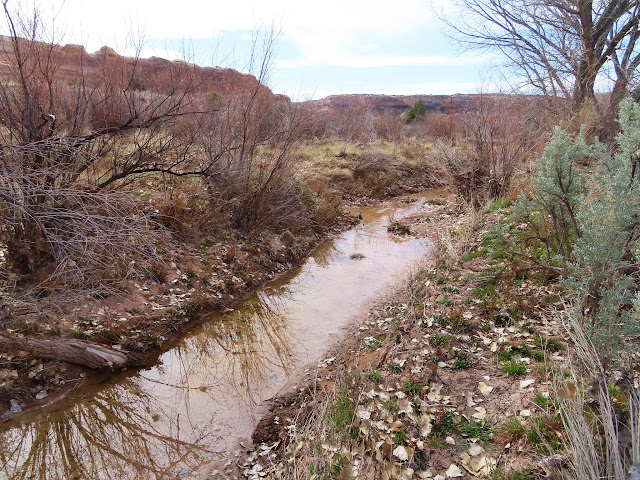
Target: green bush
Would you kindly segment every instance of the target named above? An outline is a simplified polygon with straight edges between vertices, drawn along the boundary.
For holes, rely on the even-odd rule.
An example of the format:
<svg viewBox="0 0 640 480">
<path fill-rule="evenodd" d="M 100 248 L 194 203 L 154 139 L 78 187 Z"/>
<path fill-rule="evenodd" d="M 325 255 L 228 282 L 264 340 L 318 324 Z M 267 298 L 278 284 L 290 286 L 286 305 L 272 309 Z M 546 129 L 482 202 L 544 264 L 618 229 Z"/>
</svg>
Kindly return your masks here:
<svg viewBox="0 0 640 480">
<path fill-rule="evenodd" d="M 413 106 L 406 112 L 406 123 L 409 124 L 413 123 L 418 120 L 422 119 L 426 116 L 427 110 L 426 106 L 421 98 L 415 102 Z"/>
<path fill-rule="evenodd" d="M 619 350 L 625 346 L 625 338 L 638 332 L 640 301 L 634 279 L 640 247 L 640 224 L 639 220 L 640 190 L 633 165 L 637 160 L 640 147 L 640 106 L 629 98 L 620 103 L 619 122 L 622 130 L 617 139 L 618 149 L 613 155 L 602 142 L 587 143 L 582 132 L 576 138 L 561 129 L 556 129 L 542 156 L 537 163 L 538 174 L 533 183 L 535 191 L 529 198 L 522 193 L 513 206 L 512 223 L 519 226 L 515 231 L 503 230 L 504 238 L 510 239 L 512 255 L 526 258 L 561 278 L 590 331 L 591 338 L 603 358 L 614 358 Z"/>
</svg>

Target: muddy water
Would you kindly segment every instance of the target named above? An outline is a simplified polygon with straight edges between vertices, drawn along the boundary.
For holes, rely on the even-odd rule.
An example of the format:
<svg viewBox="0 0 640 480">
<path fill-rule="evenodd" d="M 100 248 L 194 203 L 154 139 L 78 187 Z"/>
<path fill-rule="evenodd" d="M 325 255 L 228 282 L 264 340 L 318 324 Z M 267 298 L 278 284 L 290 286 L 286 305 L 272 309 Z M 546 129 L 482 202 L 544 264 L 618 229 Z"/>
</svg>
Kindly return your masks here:
<svg viewBox="0 0 640 480">
<path fill-rule="evenodd" d="M 0 478 L 41 479 L 131 479 L 200 478 L 210 462 L 225 458 L 238 439 L 249 437 L 263 410 L 262 404 L 285 384 L 294 371 L 319 358 L 333 336 L 383 287 L 391 283 L 392 278 L 427 251 L 427 241 L 392 235 L 386 231 L 391 218 L 403 216 L 426 206 L 424 196 L 412 203 L 395 202 L 379 207 L 364 208 L 362 224 L 319 246 L 302 266 L 291 271 L 265 287 L 227 314 L 211 314 L 202 325 L 161 356 L 153 368 L 113 376 L 107 383 L 86 388 L 71 397 L 0 427 Z M 353 254 L 365 255 L 360 259 L 352 258 Z"/>
</svg>

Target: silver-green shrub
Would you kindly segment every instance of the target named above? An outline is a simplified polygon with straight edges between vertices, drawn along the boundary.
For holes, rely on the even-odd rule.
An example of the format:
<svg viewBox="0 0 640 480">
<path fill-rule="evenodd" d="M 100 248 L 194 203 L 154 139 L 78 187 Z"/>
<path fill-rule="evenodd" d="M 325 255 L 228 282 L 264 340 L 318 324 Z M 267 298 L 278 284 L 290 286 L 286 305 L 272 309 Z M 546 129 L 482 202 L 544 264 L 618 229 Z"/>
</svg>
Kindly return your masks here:
<svg viewBox="0 0 640 480">
<path fill-rule="evenodd" d="M 612 359 L 623 346 L 628 335 L 637 331 L 640 314 L 640 300 L 636 300 L 637 280 L 637 257 L 640 235 L 640 181 L 632 178 L 633 157 L 640 148 L 640 106 L 628 98 L 621 103 L 619 114 L 621 133 L 617 136 L 618 149 L 613 155 L 600 141 L 588 145 L 582 133 L 575 139 L 567 132 L 557 128 L 537 164 L 538 174 L 533 182 L 534 192 L 530 199 L 521 194 L 513 209 L 513 218 L 520 226 L 519 243 L 528 247 L 520 251 L 521 255 L 531 259 L 548 270 L 558 273 L 582 313 L 585 322 L 602 357 Z"/>
</svg>

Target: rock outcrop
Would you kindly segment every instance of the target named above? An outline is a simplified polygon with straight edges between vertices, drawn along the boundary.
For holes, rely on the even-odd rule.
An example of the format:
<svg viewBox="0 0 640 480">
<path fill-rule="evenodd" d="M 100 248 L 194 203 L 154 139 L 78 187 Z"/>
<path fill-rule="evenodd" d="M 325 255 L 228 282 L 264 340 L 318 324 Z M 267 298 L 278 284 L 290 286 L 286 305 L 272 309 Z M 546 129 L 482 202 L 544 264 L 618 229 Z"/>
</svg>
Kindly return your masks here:
<svg viewBox="0 0 640 480">
<path fill-rule="evenodd" d="M 260 85 L 255 76 L 239 72 L 230 68 L 214 67 L 203 67 L 180 60 L 172 61 L 156 57 L 146 58 L 125 57 L 118 54 L 114 49 L 105 46 L 93 54 L 88 53 L 82 45 L 69 44 L 64 46 L 18 39 L 17 45 L 24 56 L 27 51 L 41 58 L 50 58 L 49 67 L 55 70 L 55 80 L 73 84 L 81 80 L 91 85 L 97 85 L 108 76 L 119 75 L 123 78 L 135 78 L 138 88 L 156 92 L 163 93 L 171 89 L 178 91 L 187 89 L 201 93 L 215 92 L 221 95 L 233 91 L 259 88 L 269 90 L 266 86 Z M 15 61 L 15 45 L 11 37 L 0 36 L 0 78 L 6 80 L 12 78 Z M 288 96 L 274 95 L 280 100 L 289 102 Z"/>
</svg>

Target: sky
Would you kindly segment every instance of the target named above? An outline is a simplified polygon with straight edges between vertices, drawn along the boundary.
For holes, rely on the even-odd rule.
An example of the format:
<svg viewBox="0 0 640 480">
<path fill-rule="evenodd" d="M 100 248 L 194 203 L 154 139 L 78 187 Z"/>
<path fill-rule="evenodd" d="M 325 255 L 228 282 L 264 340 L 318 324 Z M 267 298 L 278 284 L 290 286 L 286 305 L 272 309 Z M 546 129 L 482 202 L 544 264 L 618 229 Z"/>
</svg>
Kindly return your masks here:
<svg viewBox="0 0 640 480">
<path fill-rule="evenodd" d="M 90 53 L 107 44 L 123 54 L 132 54 L 137 48 L 142 56 L 158 56 L 172 59 L 181 58 L 204 66 L 219 65 L 257 73 L 249 58 L 262 59 L 264 38 L 272 31 L 276 34 L 271 52 L 271 63 L 266 83 L 274 92 L 288 95 L 295 100 L 319 99 L 332 94 L 440 94 L 473 93 L 494 89 L 488 79 L 494 76 L 491 55 L 479 52 L 464 52 L 445 35 L 445 26 L 438 16 L 449 12 L 452 7 L 444 0 L 329 0 L 310 2 L 306 0 L 174 0 L 30 0 L 8 0 L 11 8 L 37 8 L 43 21 L 60 33 L 57 42 L 83 44 Z"/>
</svg>

